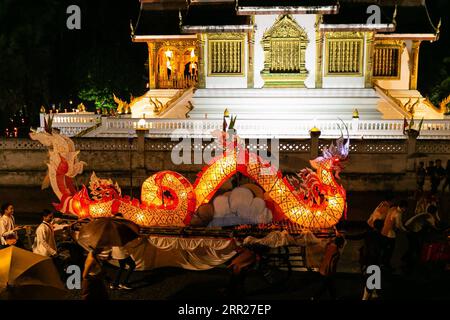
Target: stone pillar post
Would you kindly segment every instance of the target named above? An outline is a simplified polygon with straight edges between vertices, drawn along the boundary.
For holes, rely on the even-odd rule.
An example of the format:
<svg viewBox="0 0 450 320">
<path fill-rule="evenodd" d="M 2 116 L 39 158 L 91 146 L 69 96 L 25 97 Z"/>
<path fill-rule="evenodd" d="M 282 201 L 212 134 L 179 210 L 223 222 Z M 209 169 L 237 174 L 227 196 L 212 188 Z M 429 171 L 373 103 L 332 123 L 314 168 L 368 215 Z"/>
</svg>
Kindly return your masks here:
<svg viewBox="0 0 450 320">
<path fill-rule="evenodd" d="M 134 175 L 137 181 L 138 182 L 133 184 L 137 186 L 143 185 L 142 184 L 147 177 L 146 169 L 145 164 L 145 136 L 148 132 L 148 129 L 142 129 L 138 128 L 136 131 L 137 136 L 137 140 L 135 153 L 133 159 L 133 165 L 135 174 Z"/>
<path fill-rule="evenodd" d="M 408 154 L 407 161 L 407 171 L 414 171 L 415 169 L 414 165 L 415 163 L 415 159 L 413 158 L 409 158 L 410 156 L 416 152 L 416 145 L 417 137 L 419 136 L 419 132 L 417 130 L 411 129 L 409 130 L 408 130 L 407 151 L 407 156 Z"/>
<path fill-rule="evenodd" d="M 358 135 L 359 131 L 359 111 L 356 109 L 354 109 L 352 119 L 352 126 L 351 131 L 353 135 Z"/>
<path fill-rule="evenodd" d="M 318 157 L 319 153 L 319 138 L 321 134 L 321 130 L 315 127 L 310 130 L 311 143 L 310 141 L 310 155 L 311 159 L 314 159 Z"/>
</svg>

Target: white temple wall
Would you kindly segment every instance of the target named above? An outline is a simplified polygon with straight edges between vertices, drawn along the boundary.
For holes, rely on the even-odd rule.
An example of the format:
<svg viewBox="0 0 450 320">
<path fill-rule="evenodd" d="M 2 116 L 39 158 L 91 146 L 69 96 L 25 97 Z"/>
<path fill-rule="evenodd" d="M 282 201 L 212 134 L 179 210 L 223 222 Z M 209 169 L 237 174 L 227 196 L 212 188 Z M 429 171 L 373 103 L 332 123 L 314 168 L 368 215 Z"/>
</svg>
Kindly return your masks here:
<svg viewBox="0 0 450 320">
<path fill-rule="evenodd" d="M 248 58 L 248 47 L 247 43 L 248 39 L 246 34 L 244 42 L 244 67 L 243 71 L 244 71 L 242 76 L 208 76 L 208 40 L 205 41 L 204 52 L 205 61 L 204 66 L 205 82 L 206 88 L 247 88 L 247 80 Z"/>
<path fill-rule="evenodd" d="M 365 84 L 365 80 L 364 76 L 355 77 L 343 76 L 329 76 L 325 77 L 324 75 L 322 85 L 323 88 L 364 88 Z"/>
<path fill-rule="evenodd" d="M 402 52 L 401 60 L 400 75 L 400 79 L 396 80 L 378 80 L 377 82 L 382 88 L 386 89 L 390 89 L 407 90 L 409 89 L 411 69 L 410 71 L 410 59 L 412 59 L 411 55 L 412 45 L 412 40 L 405 40 L 406 46 Z"/>
<path fill-rule="evenodd" d="M 306 32 L 309 41 L 306 48 L 305 57 L 305 66 L 308 71 L 308 76 L 304 83 L 307 88 L 315 88 L 315 76 L 316 54 L 316 38 L 315 29 L 316 15 L 312 14 L 298 14 L 293 16 L 295 20 Z M 255 21 L 256 29 L 255 33 L 254 56 L 254 88 L 262 88 L 264 85 L 264 81 L 261 76 L 261 72 L 264 68 L 264 51 L 261 43 L 265 32 L 274 24 L 278 15 L 255 15 Z"/>
</svg>

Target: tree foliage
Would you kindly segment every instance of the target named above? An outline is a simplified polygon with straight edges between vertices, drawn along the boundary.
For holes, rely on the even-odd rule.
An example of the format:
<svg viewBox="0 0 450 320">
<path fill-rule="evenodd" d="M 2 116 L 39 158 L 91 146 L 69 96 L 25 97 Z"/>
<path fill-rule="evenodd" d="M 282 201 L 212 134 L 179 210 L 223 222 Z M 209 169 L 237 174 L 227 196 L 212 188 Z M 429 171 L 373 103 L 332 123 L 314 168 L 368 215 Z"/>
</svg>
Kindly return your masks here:
<svg viewBox="0 0 450 320">
<path fill-rule="evenodd" d="M 1 120 L 0 127 L 4 126 L 8 116 L 27 104 L 30 115 L 37 125 L 39 109 L 42 104 L 48 108 L 54 103 L 64 109 L 70 100 L 77 104 L 82 101 L 92 111 L 99 106 L 113 106 L 113 92 L 118 96 L 141 95 L 145 90 L 145 78 L 146 47 L 141 44 L 132 43 L 129 28 L 130 20 L 135 21 L 139 10 L 139 2 L 98 0 L 0 0 L 0 108 Z M 81 30 L 68 30 L 65 22 L 69 16 L 66 12 L 67 7 L 74 4 L 81 8 Z"/>
</svg>

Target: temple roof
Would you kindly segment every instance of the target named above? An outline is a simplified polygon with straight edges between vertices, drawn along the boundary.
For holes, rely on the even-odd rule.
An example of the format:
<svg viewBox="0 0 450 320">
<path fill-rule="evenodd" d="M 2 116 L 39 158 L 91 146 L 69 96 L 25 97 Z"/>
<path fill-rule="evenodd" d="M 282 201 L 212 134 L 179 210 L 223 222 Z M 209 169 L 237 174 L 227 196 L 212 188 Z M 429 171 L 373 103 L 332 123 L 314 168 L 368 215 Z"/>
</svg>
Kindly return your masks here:
<svg viewBox="0 0 450 320">
<path fill-rule="evenodd" d="M 374 4 L 374 0 L 233 0 L 175 0 L 141 0 L 142 7 L 141 16 L 135 32 L 136 35 L 171 35 L 190 34 L 206 32 L 244 32 L 253 28 L 251 16 L 257 14 L 318 13 L 322 14 L 323 21 L 319 28 L 324 31 L 359 31 L 372 30 L 377 31 L 379 35 L 419 35 L 431 39 L 438 31 L 430 19 L 424 0 L 378 0 L 377 5 L 381 10 L 381 20 L 379 24 L 368 24 L 367 20 L 372 13 L 367 13 L 368 6 Z M 182 26 L 180 31 L 179 11 L 182 12 Z M 397 10 L 395 20 L 392 18 L 397 4 Z"/>
<path fill-rule="evenodd" d="M 183 21 L 182 30 L 183 33 L 214 32 L 241 32 L 249 30 L 253 28 L 250 16 L 238 16 L 235 9 L 234 3 L 219 3 L 212 5 L 203 4 L 189 5 L 186 17 Z"/>
<path fill-rule="evenodd" d="M 180 35 L 180 27 L 179 10 L 152 11 L 148 10 L 143 10 L 139 19 L 139 21 L 136 27 L 135 34 L 136 36 L 153 35 Z"/>
<path fill-rule="evenodd" d="M 393 24 L 393 30 L 378 30 L 384 32 L 388 31 L 397 34 L 435 34 L 435 30 L 428 16 L 426 7 L 422 5 L 414 5 L 418 1 L 404 1 L 406 5 L 401 5 L 397 6 L 397 11 L 394 24 L 394 12 L 396 7 L 393 5 L 379 5 L 381 12 L 380 24 L 385 25 Z M 374 25 L 367 24 L 367 20 L 372 13 L 367 13 L 368 3 L 352 3 L 344 0 L 340 5 L 339 13 L 335 15 L 324 15 L 322 29 L 327 29 L 331 26 L 343 27 L 348 26 L 352 28 L 369 29 L 377 29 Z M 379 3 L 390 3 L 393 1 L 386 0 Z M 379 29 L 383 29 L 381 26 Z"/>
<path fill-rule="evenodd" d="M 239 15 L 260 14 L 275 14 L 288 13 L 292 14 L 297 13 L 315 13 L 330 14 L 337 13 L 339 5 L 338 4 L 338 0 L 237 0 L 237 11 Z"/>
<path fill-rule="evenodd" d="M 187 5 L 185 0 L 140 0 L 141 2 L 142 9 L 147 10 L 174 10 L 185 9 Z"/>
</svg>

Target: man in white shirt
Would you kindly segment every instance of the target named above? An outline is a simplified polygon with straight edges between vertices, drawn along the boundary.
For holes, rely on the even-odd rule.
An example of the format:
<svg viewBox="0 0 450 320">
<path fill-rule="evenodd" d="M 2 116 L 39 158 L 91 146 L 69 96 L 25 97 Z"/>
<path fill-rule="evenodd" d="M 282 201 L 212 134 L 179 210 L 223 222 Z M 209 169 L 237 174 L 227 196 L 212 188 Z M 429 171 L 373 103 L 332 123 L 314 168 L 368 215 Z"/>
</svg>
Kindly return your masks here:
<svg viewBox="0 0 450 320">
<path fill-rule="evenodd" d="M 57 257 L 57 249 L 54 232 L 54 228 L 51 223 L 53 219 L 53 213 L 47 209 L 42 212 L 42 222 L 36 230 L 36 237 L 33 246 L 33 252 L 44 256 L 53 257 Z"/>
<path fill-rule="evenodd" d="M 390 262 L 394 251 L 397 234 L 397 230 L 401 230 L 405 232 L 409 232 L 404 226 L 402 220 L 402 216 L 406 211 L 408 207 L 407 201 L 403 200 L 398 205 L 390 208 L 386 217 L 381 233 L 385 242 L 384 247 L 383 258 L 382 260 L 384 265 L 387 269 L 391 269 Z"/>
<path fill-rule="evenodd" d="M 15 220 L 13 215 L 14 213 L 14 206 L 10 203 L 6 203 L 1 206 L 2 214 L 0 221 L 0 241 L 2 246 L 7 246 L 12 244 L 22 248 L 17 232 L 19 230 L 23 228 L 15 226 Z"/>
<path fill-rule="evenodd" d="M 388 193 L 385 197 L 385 198 L 377 207 L 373 212 L 367 221 L 368 225 L 372 228 L 374 228 L 374 221 L 376 220 L 380 220 L 384 221 L 390 208 L 392 205 L 392 201 L 393 197 L 392 194 Z"/>
</svg>

